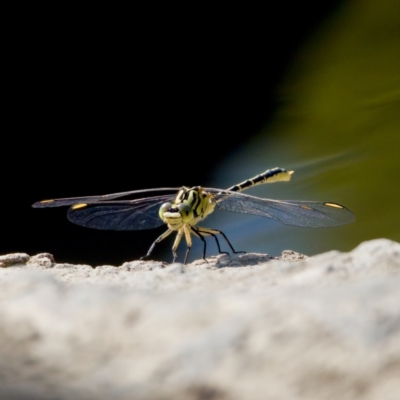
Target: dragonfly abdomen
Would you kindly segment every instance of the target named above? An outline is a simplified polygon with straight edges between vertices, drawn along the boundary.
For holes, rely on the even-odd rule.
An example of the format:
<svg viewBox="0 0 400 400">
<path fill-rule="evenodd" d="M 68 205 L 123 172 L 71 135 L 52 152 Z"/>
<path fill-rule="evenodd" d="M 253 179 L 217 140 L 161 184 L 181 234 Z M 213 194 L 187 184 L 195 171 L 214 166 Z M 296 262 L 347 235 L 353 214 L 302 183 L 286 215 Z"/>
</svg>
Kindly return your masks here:
<svg viewBox="0 0 400 400">
<path fill-rule="evenodd" d="M 272 169 L 269 169 L 263 173 L 244 181 L 229 188 L 227 190 L 231 191 L 240 192 L 248 188 L 258 185 L 266 183 L 271 183 L 281 181 L 289 181 L 294 171 L 288 171 L 282 168 L 277 167 Z"/>
</svg>

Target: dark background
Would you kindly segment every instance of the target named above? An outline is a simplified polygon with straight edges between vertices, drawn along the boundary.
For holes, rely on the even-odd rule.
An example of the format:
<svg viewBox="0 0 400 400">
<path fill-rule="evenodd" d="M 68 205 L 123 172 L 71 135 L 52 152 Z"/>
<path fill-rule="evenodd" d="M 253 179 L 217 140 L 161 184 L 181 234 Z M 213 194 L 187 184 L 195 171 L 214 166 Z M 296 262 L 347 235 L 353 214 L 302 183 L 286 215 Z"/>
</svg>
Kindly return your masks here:
<svg viewBox="0 0 400 400">
<path fill-rule="evenodd" d="M 232 151 L 236 150 L 267 123 L 277 106 L 275 92 L 288 67 L 296 63 L 296 50 L 336 13 L 342 2 L 333 1 L 316 4 L 310 1 L 267 4 L 266 10 L 217 9 L 162 9 L 153 5 L 154 9 L 32 9 L 16 10 L 11 19 L 7 81 L 8 91 L 2 142 L 2 234 L 0 253 L 25 252 L 31 255 L 48 251 L 60 262 L 116 265 L 143 255 L 153 241 L 165 229 L 137 232 L 112 232 L 92 230 L 73 225 L 66 218 L 66 208 L 41 210 L 32 209 L 31 204 L 41 199 L 103 194 L 144 188 L 206 185 L 215 165 Z M 154 252 L 154 258 L 162 259 L 162 251 L 172 246 L 169 241 Z"/>
</svg>

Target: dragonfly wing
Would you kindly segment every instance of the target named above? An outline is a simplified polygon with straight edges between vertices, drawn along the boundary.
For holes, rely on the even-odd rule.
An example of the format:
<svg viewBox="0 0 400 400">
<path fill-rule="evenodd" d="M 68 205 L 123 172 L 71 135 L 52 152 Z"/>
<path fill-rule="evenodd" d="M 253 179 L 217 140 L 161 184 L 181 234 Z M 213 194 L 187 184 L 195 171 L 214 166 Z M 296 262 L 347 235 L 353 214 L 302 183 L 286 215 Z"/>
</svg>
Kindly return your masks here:
<svg viewBox="0 0 400 400">
<path fill-rule="evenodd" d="M 79 203 L 74 205 L 69 208 L 67 216 L 70 221 L 78 225 L 96 229 L 121 231 L 126 230 L 137 230 L 152 229 L 163 225 L 164 223 L 159 216 L 159 209 L 162 203 L 173 200 L 172 195 L 166 195 L 128 201 L 120 201 L 98 202 L 86 204 L 87 203 Z"/>
<path fill-rule="evenodd" d="M 156 189 L 147 189 L 122 192 L 104 195 L 94 196 L 79 197 L 65 198 L 53 199 L 45 200 L 37 202 L 32 205 L 33 208 L 46 208 L 53 207 L 70 206 L 79 203 L 87 203 L 87 204 L 103 202 L 126 197 L 133 196 L 131 197 L 146 194 L 153 192 L 163 192 L 167 191 L 172 193 L 176 193 L 182 188 L 158 188 Z"/>
<path fill-rule="evenodd" d="M 234 193 L 225 191 L 215 194 L 218 208 L 222 210 L 256 215 L 274 219 L 284 224 L 293 225 L 303 227 L 333 227 L 347 224 L 355 220 L 353 213 L 345 207 L 335 203 L 329 202 L 301 201 L 284 201 L 265 199 L 240 193 Z"/>
</svg>

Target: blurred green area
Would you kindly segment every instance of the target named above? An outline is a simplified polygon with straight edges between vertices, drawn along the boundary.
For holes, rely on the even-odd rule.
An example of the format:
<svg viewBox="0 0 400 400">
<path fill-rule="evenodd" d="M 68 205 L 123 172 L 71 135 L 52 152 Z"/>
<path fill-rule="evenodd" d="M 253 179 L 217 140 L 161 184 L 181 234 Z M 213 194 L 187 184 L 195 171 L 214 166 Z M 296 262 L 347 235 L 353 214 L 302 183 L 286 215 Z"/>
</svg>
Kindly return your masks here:
<svg viewBox="0 0 400 400">
<path fill-rule="evenodd" d="M 321 230 L 282 227 L 277 224 L 267 228 L 265 220 L 253 219 L 249 222 L 231 223 L 239 231 L 237 240 L 244 249 L 273 253 L 289 248 L 309 254 L 335 249 L 348 251 L 365 240 L 383 237 L 400 242 L 400 2 L 392 0 L 374 1 L 362 0 L 345 2 L 335 15 L 319 29 L 293 59 L 290 69 L 277 94 L 280 105 L 271 121 L 256 139 L 235 152 L 217 168 L 212 187 L 226 186 L 226 182 L 235 183 L 275 166 L 296 170 L 291 183 L 280 183 L 259 189 L 254 193 L 263 197 L 285 199 L 335 201 L 349 207 L 356 214 L 356 222 L 348 226 Z"/>
</svg>

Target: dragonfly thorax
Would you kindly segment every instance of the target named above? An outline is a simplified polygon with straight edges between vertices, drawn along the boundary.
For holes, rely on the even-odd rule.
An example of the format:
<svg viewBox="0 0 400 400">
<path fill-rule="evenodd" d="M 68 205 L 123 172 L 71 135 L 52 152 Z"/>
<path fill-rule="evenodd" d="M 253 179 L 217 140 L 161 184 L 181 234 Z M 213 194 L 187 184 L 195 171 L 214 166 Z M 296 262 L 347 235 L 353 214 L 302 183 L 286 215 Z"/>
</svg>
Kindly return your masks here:
<svg viewBox="0 0 400 400">
<path fill-rule="evenodd" d="M 193 226 L 208 215 L 213 212 L 215 205 L 215 201 L 211 194 L 207 193 L 202 187 L 194 187 L 190 189 L 185 187 L 183 187 L 178 193 L 173 203 L 168 202 L 163 204 L 160 208 L 159 213 L 160 218 L 167 224 L 170 229 L 175 230 L 179 230 L 183 225 L 188 224 Z"/>
</svg>

